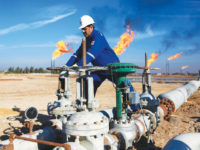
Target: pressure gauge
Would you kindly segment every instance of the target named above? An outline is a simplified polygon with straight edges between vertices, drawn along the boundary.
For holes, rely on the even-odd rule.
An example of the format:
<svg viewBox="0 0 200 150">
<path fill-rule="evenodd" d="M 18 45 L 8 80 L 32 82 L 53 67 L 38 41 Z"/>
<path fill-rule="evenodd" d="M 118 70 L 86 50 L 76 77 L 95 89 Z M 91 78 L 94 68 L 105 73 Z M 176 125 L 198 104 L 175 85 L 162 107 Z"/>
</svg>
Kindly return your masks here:
<svg viewBox="0 0 200 150">
<path fill-rule="evenodd" d="M 28 119 L 32 120 L 37 118 L 38 114 L 38 110 L 34 107 L 30 107 L 26 109 L 25 112 L 25 117 Z"/>
</svg>

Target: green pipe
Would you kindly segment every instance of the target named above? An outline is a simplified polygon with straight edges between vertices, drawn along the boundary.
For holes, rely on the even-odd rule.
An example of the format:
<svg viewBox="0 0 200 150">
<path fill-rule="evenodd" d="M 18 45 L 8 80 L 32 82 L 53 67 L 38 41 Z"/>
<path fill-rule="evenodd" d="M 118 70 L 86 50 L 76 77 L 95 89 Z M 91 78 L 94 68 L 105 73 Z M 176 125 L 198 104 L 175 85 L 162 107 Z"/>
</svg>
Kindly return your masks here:
<svg viewBox="0 0 200 150">
<path fill-rule="evenodd" d="M 116 92 L 116 103 L 117 115 L 117 119 L 123 118 L 122 117 L 122 93 L 123 91 L 122 87 L 123 89 L 123 84 L 126 80 L 126 76 L 124 74 L 120 73 L 118 73 L 116 77 L 117 82 L 116 85 L 117 85 Z"/>
<path fill-rule="evenodd" d="M 118 89 L 116 89 L 116 109 L 117 113 L 116 111 L 117 119 L 123 118 L 122 117 L 122 102 L 121 98 L 122 92 Z"/>
</svg>

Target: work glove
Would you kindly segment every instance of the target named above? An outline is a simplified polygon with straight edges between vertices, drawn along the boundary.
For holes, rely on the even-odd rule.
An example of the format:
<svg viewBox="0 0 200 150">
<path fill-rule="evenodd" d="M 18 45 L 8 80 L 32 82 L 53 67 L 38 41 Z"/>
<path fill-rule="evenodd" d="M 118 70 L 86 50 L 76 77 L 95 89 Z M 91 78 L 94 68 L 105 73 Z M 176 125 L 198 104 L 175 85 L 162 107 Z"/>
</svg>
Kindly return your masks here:
<svg viewBox="0 0 200 150">
<path fill-rule="evenodd" d="M 62 65 L 60 68 L 63 70 L 68 70 L 69 67 L 66 65 Z"/>
<path fill-rule="evenodd" d="M 61 68 L 68 68 L 68 66 L 66 65 L 62 65 Z"/>
<path fill-rule="evenodd" d="M 77 67 L 79 65 L 75 64 L 74 63 L 73 67 Z"/>
</svg>

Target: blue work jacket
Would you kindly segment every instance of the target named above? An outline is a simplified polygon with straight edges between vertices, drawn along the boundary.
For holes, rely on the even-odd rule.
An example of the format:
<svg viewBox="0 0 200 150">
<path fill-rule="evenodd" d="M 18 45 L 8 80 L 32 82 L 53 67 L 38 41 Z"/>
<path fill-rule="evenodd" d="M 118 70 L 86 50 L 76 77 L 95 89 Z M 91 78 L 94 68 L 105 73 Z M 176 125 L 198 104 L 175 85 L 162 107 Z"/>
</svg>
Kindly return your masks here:
<svg viewBox="0 0 200 150">
<path fill-rule="evenodd" d="M 113 50 L 109 45 L 102 33 L 94 29 L 89 37 L 86 38 L 86 52 L 87 50 L 86 57 L 86 62 L 87 64 L 91 62 L 94 66 L 105 66 L 108 64 L 112 63 L 119 62 L 119 59 Z M 82 43 L 81 45 L 77 51 L 73 54 L 66 64 L 67 66 L 71 66 L 75 64 L 75 62 L 78 66 L 82 66 L 83 65 L 82 50 Z"/>
</svg>

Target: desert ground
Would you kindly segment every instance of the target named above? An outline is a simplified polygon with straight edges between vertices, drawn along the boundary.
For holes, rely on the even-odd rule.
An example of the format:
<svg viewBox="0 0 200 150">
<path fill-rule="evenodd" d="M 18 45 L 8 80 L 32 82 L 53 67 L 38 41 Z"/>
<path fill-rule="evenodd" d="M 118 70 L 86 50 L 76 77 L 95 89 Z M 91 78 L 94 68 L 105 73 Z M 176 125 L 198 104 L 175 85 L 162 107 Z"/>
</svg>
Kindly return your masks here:
<svg viewBox="0 0 200 150">
<path fill-rule="evenodd" d="M 20 131 L 23 125 L 20 121 L 20 112 L 23 112 L 27 107 L 33 106 L 38 109 L 39 114 L 47 114 L 46 108 L 48 103 L 57 100 L 56 92 L 58 85 L 58 75 L 40 75 L 26 74 L 22 75 L 12 74 L 0 74 L 0 124 L 0 140 L 4 140 L 7 139 L 10 133 L 22 134 Z M 175 136 L 183 133 L 194 132 L 200 132 L 200 89 L 198 89 L 172 116 L 173 119 L 167 121 L 163 121 L 152 136 L 153 143 L 149 144 L 150 145 L 140 143 L 145 141 L 147 137 L 143 137 L 139 143 L 135 145 L 135 149 L 159 149 L 163 148 L 170 139 Z M 115 106 L 115 90 L 112 83 L 106 80 L 97 91 L 96 100 L 98 100 L 100 105 L 99 110 Z M 152 82 L 152 92 L 156 97 L 160 94 L 168 91 L 174 89 L 183 85 L 183 83 L 162 83 Z M 70 83 L 72 92 L 73 93 L 72 98 L 74 100 L 76 95 L 75 88 L 75 78 L 72 78 Z M 142 93 L 142 84 L 138 82 L 136 83 L 133 82 L 132 84 L 138 92 Z"/>
</svg>

